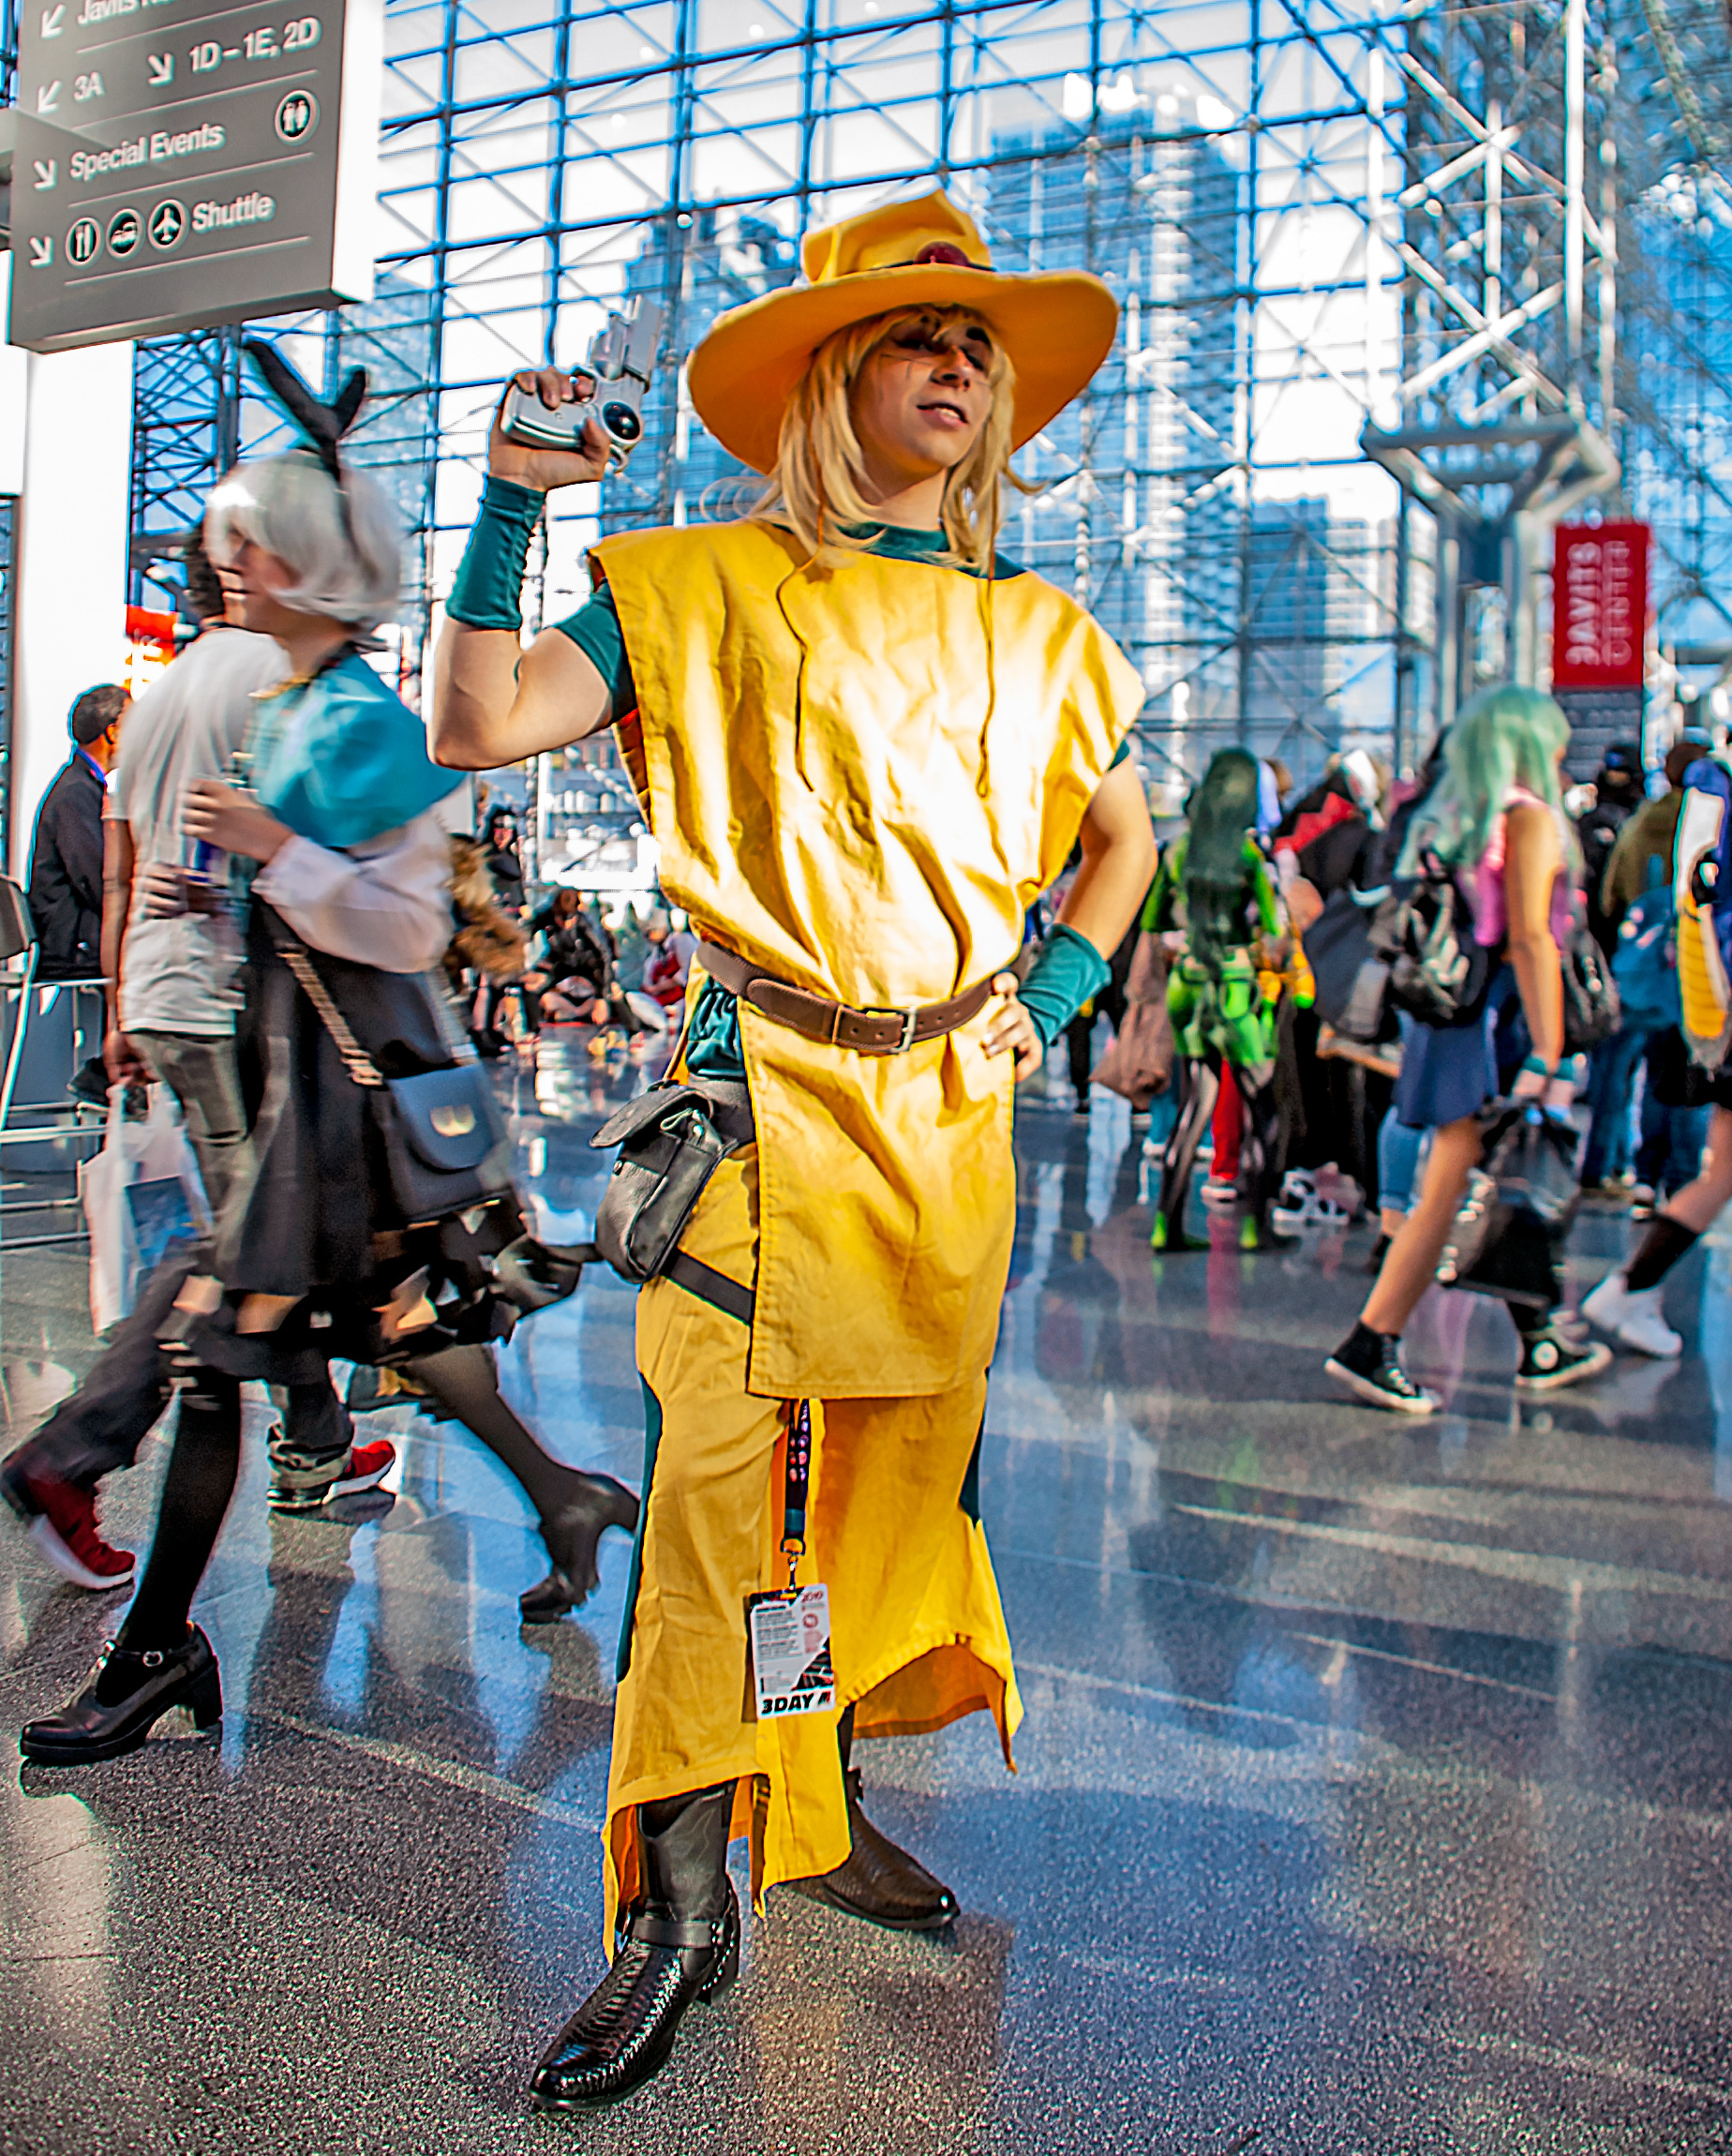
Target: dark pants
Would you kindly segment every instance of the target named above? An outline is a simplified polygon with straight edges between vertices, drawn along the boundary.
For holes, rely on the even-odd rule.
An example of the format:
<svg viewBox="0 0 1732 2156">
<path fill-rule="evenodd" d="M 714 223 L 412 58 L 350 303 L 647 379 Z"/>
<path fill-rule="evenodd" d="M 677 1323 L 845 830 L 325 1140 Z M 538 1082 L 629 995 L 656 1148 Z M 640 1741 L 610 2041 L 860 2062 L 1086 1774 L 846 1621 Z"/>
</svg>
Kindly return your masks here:
<svg viewBox="0 0 1732 2156">
<path fill-rule="evenodd" d="M 119 1325 L 82 1385 L 5 1463 L 29 1478 L 70 1483 L 92 1491 L 105 1475 L 132 1464 L 138 1450 L 169 1404 L 172 1390 L 167 1358 L 157 1336 L 199 1259 L 183 1246 L 169 1253 L 142 1283 L 135 1309 Z M 325 1375 L 321 1382 L 273 1389 L 286 1423 L 270 1446 L 274 1482 L 316 1489 L 337 1478 L 348 1460 L 353 1425 Z"/>
<path fill-rule="evenodd" d="M 1710 1105 L 1690 1105 L 1690 1053 L 1677 1026 L 1663 1028 L 1650 1036 L 1646 1059 L 1635 1175 L 1637 1182 L 1670 1196 L 1698 1175 L 1711 1112 Z"/>
<path fill-rule="evenodd" d="M 231 1190 L 246 1186 L 254 1161 L 234 1036 L 192 1036 L 135 1028 L 132 1037 L 149 1066 L 174 1095 L 182 1110 L 214 1218 L 220 1219 Z M 296 1488 L 314 1488 L 335 1479 L 346 1464 L 352 1426 L 326 1379 L 321 1385 L 271 1387 L 271 1397 L 282 1419 L 272 1430 L 269 1446 L 275 1482 Z"/>
<path fill-rule="evenodd" d="M 1111 981 L 1095 996 L 1089 1008 L 1073 1018 L 1065 1028 L 1070 1078 L 1080 1102 L 1086 1102 L 1089 1097 L 1090 1074 L 1096 1060 L 1093 1051 L 1093 1039 L 1097 1018 L 1108 1017 L 1115 1030 L 1122 1025 L 1126 1011 L 1126 996 L 1116 982 Z"/>
<path fill-rule="evenodd" d="M 1636 1072 L 1649 1039 L 1647 1028 L 1622 1027 L 1592 1050 L 1587 1098 L 1591 1119 L 1579 1171 L 1579 1181 L 1588 1186 L 1620 1173 L 1629 1164 L 1631 1111 Z"/>
</svg>

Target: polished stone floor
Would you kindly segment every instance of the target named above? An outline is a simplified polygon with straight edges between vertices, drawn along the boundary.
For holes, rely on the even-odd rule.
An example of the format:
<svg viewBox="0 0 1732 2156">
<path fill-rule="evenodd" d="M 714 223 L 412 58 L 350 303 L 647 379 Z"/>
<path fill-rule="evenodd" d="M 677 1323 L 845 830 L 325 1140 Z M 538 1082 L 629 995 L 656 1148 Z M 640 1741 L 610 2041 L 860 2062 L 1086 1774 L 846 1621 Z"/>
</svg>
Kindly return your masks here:
<svg viewBox="0 0 1732 2156">
<path fill-rule="evenodd" d="M 514 1597 L 543 1567 L 525 1505 L 478 1446 L 396 1410 L 375 1419 L 403 1442 L 396 1488 L 338 1521 L 269 1519 L 256 1447 L 198 1612 L 220 1653 L 229 1709 L 220 1741 L 162 1738 L 128 1759 L 77 1773 L 10 1772 L 0 1792 L 0 2149 L 22 2156 L 157 2156 L 157 2151 L 491 2156 L 580 2148 L 646 2156 L 1066 2156 L 1092 2150 L 1211 2156 L 1702 2156 L 1732 2148 L 1732 1350 L 1725 1239 L 1710 1235 L 1667 1293 L 1690 1349 L 1677 1366 L 1623 1358 L 1597 1385 L 1534 1405 L 1513 1394 L 1514 1334 L 1495 1304 L 1435 1293 L 1411 1335 L 1415 1369 L 1448 1389 L 1448 1413 L 1418 1427 L 1336 1400 L 1319 1365 L 1363 1296 L 1366 1228 L 1284 1254 L 1150 1258 L 1141 1145 L 1105 1095 L 1085 1125 L 1058 1080 L 1020 1108 L 1021 1234 L 990 1405 L 982 1492 L 1029 1708 L 1010 1778 L 984 1725 L 862 1748 L 873 1814 L 956 1885 L 966 1914 L 948 1939 L 885 1936 L 783 1894 L 751 1926 L 743 1983 L 692 2019 L 674 2071 L 618 2113 L 568 2122 L 531 2116 L 521 2090 L 540 2044 L 597 1973 L 598 1845 L 625 1544 L 608 1550 L 596 1602 L 556 1629 L 519 1631 Z M 605 1274 L 522 1328 L 504 1360 L 512 1397 L 568 1458 L 637 1478 L 642 1441 L 626 1287 Z M 562 1050 L 515 1075 L 523 1179 L 557 1235 L 584 1226 L 601 1175 L 586 1136 L 642 1070 Z M 0 1536 L 0 1719 L 8 1729 L 74 1688 L 116 1608 L 55 1583 L 8 1521 Z M 6 1414 L 16 1435 L 71 1385 L 93 1354 L 77 1254 L 38 1250 L 0 1262 Z M 144 1538 L 166 1447 L 158 1436 L 106 1500 L 115 1536 Z M 1578 1292 L 1622 1250 L 1628 1225 L 1603 1214 L 1577 1226 L 1572 1265 Z"/>
</svg>

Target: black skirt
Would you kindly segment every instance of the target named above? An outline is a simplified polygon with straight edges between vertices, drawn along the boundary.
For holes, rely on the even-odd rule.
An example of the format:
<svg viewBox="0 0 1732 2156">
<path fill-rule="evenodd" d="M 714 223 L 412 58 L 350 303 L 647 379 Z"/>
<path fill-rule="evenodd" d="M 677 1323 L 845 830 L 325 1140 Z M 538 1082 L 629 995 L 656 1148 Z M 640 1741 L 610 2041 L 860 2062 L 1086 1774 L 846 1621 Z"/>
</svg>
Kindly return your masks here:
<svg viewBox="0 0 1732 2156">
<path fill-rule="evenodd" d="M 509 1195 L 449 1220 L 411 1226 L 393 1197 L 382 1138 L 376 1118 L 379 1091 L 353 1079 L 323 1020 L 280 954 L 292 935 L 269 907 L 255 900 L 249 941 L 250 991 L 238 1043 L 253 1132 L 251 1171 L 231 1191 L 208 1262 L 221 1299 L 188 1328 L 187 1343 L 215 1367 L 235 1375 L 283 1383 L 311 1382 L 332 1355 L 366 1363 L 399 1362 L 443 1346 L 507 1338 L 518 1311 L 499 1295 L 491 1260 L 525 1232 L 520 1209 Z M 383 1077 L 398 1077 L 449 1066 L 462 1029 L 432 977 L 397 975 L 313 953 L 317 972 L 353 1035 Z"/>
</svg>

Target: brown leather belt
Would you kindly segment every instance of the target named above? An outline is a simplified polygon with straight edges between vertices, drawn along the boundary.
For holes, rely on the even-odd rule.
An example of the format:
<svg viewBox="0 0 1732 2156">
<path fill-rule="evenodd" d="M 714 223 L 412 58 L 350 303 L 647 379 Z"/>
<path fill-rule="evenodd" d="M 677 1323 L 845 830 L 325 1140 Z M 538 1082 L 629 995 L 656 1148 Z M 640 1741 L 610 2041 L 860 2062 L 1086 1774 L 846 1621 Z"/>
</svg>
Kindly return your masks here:
<svg viewBox="0 0 1732 2156">
<path fill-rule="evenodd" d="M 700 940 L 696 953 L 697 962 L 708 975 L 769 1019 L 812 1039 L 873 1056 L 902 1054 L 917 1043 L 945 1035 L 968 1023 L 981 1010 L 993 992 L 990 979 L 978 982 L 949 1000 L 911 1010 L 854 1008 L 769 976 L 733 953 Z"/>
</svg>

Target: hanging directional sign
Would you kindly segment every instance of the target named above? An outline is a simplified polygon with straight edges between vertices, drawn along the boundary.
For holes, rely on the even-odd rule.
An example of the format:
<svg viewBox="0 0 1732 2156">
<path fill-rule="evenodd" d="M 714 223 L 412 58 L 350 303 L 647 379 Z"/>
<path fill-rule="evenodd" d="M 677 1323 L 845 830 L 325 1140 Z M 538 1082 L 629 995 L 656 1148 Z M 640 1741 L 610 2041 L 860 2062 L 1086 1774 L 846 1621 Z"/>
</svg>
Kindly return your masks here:
<svg viewBox="0 0 1732 2156">
<path fill-rule="evenodd" d="M 371 297 L 383 0 L 246 0 L 240 6 L 200 0 L 22 0 L 13 178 L 10 341 L 41 352 Z"/>
</svg>

